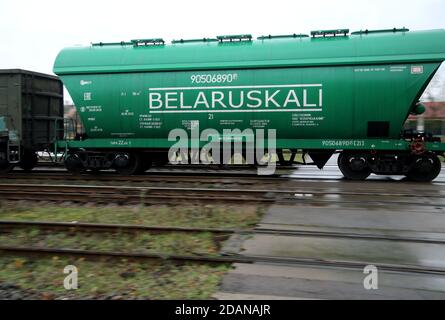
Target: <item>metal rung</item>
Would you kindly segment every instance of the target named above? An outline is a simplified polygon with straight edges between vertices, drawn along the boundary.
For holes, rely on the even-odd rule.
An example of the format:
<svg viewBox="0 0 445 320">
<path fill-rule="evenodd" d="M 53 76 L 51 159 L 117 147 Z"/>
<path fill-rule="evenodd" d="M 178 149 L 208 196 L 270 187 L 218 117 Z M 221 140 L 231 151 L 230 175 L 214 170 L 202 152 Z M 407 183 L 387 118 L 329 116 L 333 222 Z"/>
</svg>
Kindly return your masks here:
<svg viewBox="0 0 445 320">
<path fill-rule="evenodd" d="M 143 46 L 156 45 L 164 45 L 165 43 L 165 41 L 161 38 L 153 38 L 151 39 L 135 39 L 131 40 L 131 42 L 134 46 L 138 46 L 145 45 Z"/>
<path fill-rule="evenodd" d="M 127 45 L 131 45 L 134 43 L 130 42 L 120 41 L 122 42 L 114 42 L 106 43 L 102 42 L 96 43 L 92 43 L 92 46 L 113 46 L 120 45 L 122 46 Z"/>
<path fill-rule="evenodd" d="M 355 31 L 350 34 L 352 35 L 373 34 L 378 33 L 389 33 L 404 32 L 408 32 L 409 30 L 409 29 L 404 27 L 402 28 L 384 29 L 370 30 L 366 29 L 366 30 Z"/>
<path fill-rule="evenodd" d="M 257 40 L 276 39 L 281 38 L 305 38 L 310 36 L 306 34 L 291 34 L 289 35 L 270 35 L 257 37 Z"/>
<path fill-rule="evenodd" d="M 338 35 L 347 36 L 348 32 L 349 34 L 349 29 L 333 29 L 331 30 L 321 30 L 311 31 L 311 36 L 314 37 L 319 37 L 334 36 L 334 37 Z"/>
<path fill-rule="evenodd" d="M 252 39 L 252 35 L 248 34 L 242 34 L 240 35 L 227 35 L 217 36 L 216 38 L 221 42 L 225 42 L 242 41 L 251 41 Z"/>
<path fill-rule="evenodd" d="M 214 38 L 202 38 L 200 39 L 184 39 L 174 40 L 170 43 L 174 44 L 187 43 L 205 42 L 215 42 L 219 41 L 218 39 Z"/>
</svg>

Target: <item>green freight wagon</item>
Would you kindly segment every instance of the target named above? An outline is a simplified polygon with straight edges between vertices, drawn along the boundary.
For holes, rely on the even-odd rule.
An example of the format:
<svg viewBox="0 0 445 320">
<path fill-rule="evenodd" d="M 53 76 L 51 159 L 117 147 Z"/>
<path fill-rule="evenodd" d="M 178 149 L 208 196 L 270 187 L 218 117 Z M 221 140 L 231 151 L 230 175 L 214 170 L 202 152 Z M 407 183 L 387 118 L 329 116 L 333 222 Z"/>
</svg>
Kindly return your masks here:
<svg viewBox="0 0 445 320">
<path fill-rule="evenodd" d="M 54 72 L 61 77 L 72 97 L 85 127 L 85 133 L 77 140 L 61 141 L 56 145 L 68 151 L 66 163 L 68 169 L 75 172 L 91 169 L 114 168 L 123 173 L 132 173 L 146 168 L 149 162 L 160 157 L 166 159 L 167 150 L 176 142 L 167 139 L 172 129 L 183 129 L 188 132 L 198 126 L 200 131 L 211 128 L 222 134 L 222 139 L 234 139 L 234 134 L 223 134 L 235 130 L 276 130 L 276 146 L 280 161 L 284 162 L 282 150 L 302 151 L 308 154 L 319 168 L 323 167 L 334 152 L 340 152 L 338 163 L 343 174 L 349 179 L 365 179 L 370 173 L 406 175 L 415 180 L 426 181 L 434 179 L 440 171 L 440 162 L 437 156 L 445 151 L 445 145 L 426 133 L 414 132 L 403 132 L 403 126 L 409 114 L 421 114 L 425 108 L 419 103 L 419 98 L 445 58 L 445 30 L 411 31 L 400 29 L 356 31 L 351 33 L 346 29 L 313 31 L 310 35 L 298 34 L 278 36 L 263 36 L 254 40 L 251 35 L 240 35 L 188 40 L 176 40 L 167 45 L 162 39 L 141 39 L 116 43 L 95 43 L 88 47 L 66 48 L 59 53 L 54 66 Z M 207 142 L 191 140 L 202 147 Z"/>
<path fill-rule="evenodd" d="M 55 141 L 63 138 L 63 83 L 55 76 L 17 69 L 0 70 L 0 173 L 10 172 L 16 164 L 25 170 L 30 170 L 37 164 L 37 151 L 53 150 Z"/>
</svg>

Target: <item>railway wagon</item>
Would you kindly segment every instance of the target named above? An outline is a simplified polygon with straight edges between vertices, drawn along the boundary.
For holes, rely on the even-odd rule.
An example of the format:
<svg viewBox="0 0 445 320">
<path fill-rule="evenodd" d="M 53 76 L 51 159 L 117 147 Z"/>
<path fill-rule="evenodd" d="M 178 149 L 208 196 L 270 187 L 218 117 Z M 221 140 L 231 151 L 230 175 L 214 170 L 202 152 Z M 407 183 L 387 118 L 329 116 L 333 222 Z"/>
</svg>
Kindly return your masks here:
<svg viewBox="0 0 445 320">
<path fill-rule="evenodd" d="M 56 140 L 63 138 L 63 85 L 58 77 L 50 75 L 18 69 L 0 70 L 0 173 L 10 172 L 17 164 L 24 170 L 31 170 L 37 163 L 37 152 L 41 151 L 52 150 Z"/>
<path fill-rule="evenodd" d="M 351 179 L 365 179 L 370 173 L 405 175 L 417 181 L 430 181 L 440 173 L 441 165 L 438 156 L 445 151 L 445 145 L 428 133 L 403 131 L 403 126 L 409 114 L 421 114 L 425 107 L 419 103 L 420 96 L 445 58 L 445 30 L 413 31 L 404 28 L 398 29 L 357 31 L 350 33 L 348 29 L 312 31 L 310 35 L 299 34 L 259 37 L 255 40 L 249 35 L 219 36 L 215 38 L 176 40 L 167 45 L 162 39 L 141 39 L 115 43 L 95 43 L 87 47 L 64 48 L 55 59 L 54 72 L 61 77 L 76 105 L 85 128 L 85 134 L 73 141 L 60 141 L 57 146 L 68 151 L 65 163 L 69 171 L 98 170 L 111 167 L 122 173 L 132 173 L 146 169 L 151 161 L 161 158 L 166 159 L 167 150 L 176 142 L 168 139 L 169 131 L 180 127 L 185 130 L 213 128 L 222 133 L 222 139 L 235 139 L 234 129 L 276 130 L 276 149 L 281 163 L 285 163 L 282 153 L 286 148 L 294 153 L 299 150 L 310 155 L 315 165 L 322 168 L 335 151 L 339 153 L 338 164 L 345 177 Z M 194 141 L 199 147 L 208 142 Z"/>
</svg>

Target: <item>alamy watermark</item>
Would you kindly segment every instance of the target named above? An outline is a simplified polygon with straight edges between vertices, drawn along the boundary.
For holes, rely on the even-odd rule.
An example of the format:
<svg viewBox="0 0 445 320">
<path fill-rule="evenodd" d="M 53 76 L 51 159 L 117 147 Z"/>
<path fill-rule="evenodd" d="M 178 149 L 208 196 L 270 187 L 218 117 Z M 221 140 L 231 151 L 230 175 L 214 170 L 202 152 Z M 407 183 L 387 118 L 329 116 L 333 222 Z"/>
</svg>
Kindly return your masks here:
<svg viewBox="0 0 445 320">
<path fill-rule="evenodd" d="M 368 265 L 364 267 L 363 273 L 368 275 L 364 277 L 363 284 L 363 285 L 366 290 L 377 290 L 378 288 L 378 270 L 376 266 L 372 265 Z"/>
<path fill-rule="evenodd" d="M 179 128 L 171 130 L 168 137 L 168 141 L 175 141 L 174 145 L 169 149 L 168 156 L 171 164 L 176 164 L 186 162 L 192 164 L 230 164 L 232 157 L 236 154 L 240 154 L 244 156 L 245 164 L 254 165 L 258 165 L 257 169 L 258 175 L 270 175 L 275 173 L 276 167 L 276 162 L 272 159 L 276 152 L 276 130 L 274 129 L 255 129 L 255 130 L 248 128 L 241 131 L 241 129 L 223 129 L 222 135 L 218 130 L 211 128 L 207 128 L 201 132 L 199 129 L 199 121 L 192 121 L 190 127 L 190 137 L 187 130 Z M 201 147 L 199 146 L 203 143 L 206 143 Z"/>
<path fill-rule="evenodd" d="M 72 265 L 66 265 L 63 271 L 64 274 L 68 274 L 64 279 L 63 283 L 66 290 L 74 290 L 78 289 L 78 270 L 76 266 Z"/>
</svg>

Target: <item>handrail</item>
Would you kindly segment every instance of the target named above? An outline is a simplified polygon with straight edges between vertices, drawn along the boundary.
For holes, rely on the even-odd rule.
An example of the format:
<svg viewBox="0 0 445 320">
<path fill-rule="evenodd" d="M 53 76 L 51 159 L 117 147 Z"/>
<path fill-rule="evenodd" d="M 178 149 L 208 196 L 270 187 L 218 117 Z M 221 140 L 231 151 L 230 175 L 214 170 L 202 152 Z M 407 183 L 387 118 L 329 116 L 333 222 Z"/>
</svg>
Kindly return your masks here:
<svg viewBox="0 0 445 320">
<path fill-rule="evenodd" d="M 203 42 L 215 42 L 219 41 L 218 39 L 214 38 L 201 38 L 199 39 L 186 39 L 172 40 L 171 43 L 174 44 L 190 43 Z"/>
<path fill-rule="evenodd" d="M 283 35 L 273 35 L 261 36 L 257 37 L 257 40 L 276 39 L 283 38 L 306 38 L 310 36 L 306 34 L 297 34 L 293 33 L 295 34 Z"/>
<path fill-rule="evenodd" d="M 250 34 L 240 34 L 238 35 L 225 35 L 217 36 L 216 38 L 221 42 L 232 42 L 237 41 L 235 42 L 242 41 L 251 41 L 252 39 L 252 35 Z"/>
<path fill-rule="evenodd" d="M 120 45 L 122 46 L 127 45 L 131 45 L 134 43 L 130 42 L 120 41 L 122 42 L 114 42 L 104 43 L 106 42 L 91 43 L 91 44 L 93 47 L 98 46 L 102 47 L 103 46 L 113 46 Z"/>
<path fill-rule="evenodd" d="M 322 37 L 331 36 L 335 37 L 339 35 L 343 36 L 347 36 L 348 32 L 349 34 L 349 29 L 332 29 L 330 30 L 319 30 L 311 31 L 311 33 L 310 33 L 312 37 Z"/>
<path fill-rule="evenodd" d="M 150 39 L 135 39 L 131 40 L 131 42 L 135 47 L 140 46 L 160 45 L 165 45 L 165 41 L 161 38 L 152 38 Z"/>
<path fill-rule="evenodd" d="M 95 47 L 111 46 L 122 45 L 120 46 L 132 45 L 135 47 L 141 46 L 160 45 L 164 45 L 165 41 L 161 38 L 152 38 L 150 39 L 134 39 L 129 42 L 124 41 L 116 42 L 105 42 L 91 43 L 92 46 Z"/>
<path fill-rule="evenodd" d="M 369 29 L 357 31 L 352 32 L 351 35 L 357 35 L 368 34 L 383 33 L 387 33 L 394 32 L 392 33 L 401 32 L 408 32 L 409 30 L 410 29 L 404 27 L 402 28 L 385 29 L 367 30 Z"/>
</svg>

